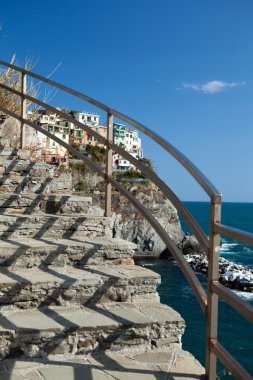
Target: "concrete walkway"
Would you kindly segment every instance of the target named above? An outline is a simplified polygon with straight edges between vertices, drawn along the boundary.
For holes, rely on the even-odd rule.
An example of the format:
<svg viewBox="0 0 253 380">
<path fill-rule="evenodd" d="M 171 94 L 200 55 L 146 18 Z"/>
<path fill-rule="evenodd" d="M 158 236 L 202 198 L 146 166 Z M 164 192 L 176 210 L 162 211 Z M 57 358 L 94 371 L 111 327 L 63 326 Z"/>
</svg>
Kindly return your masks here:
<svg viewBox="0 0 253 380">
<path fill-rule="evenodd" d="M 203 367 L 196 361 L 192 355 L 179 349 L 178 351 L 149 351 L 135 355 L 134 357 L 129 353 L 121 354 L 123 353 L 108 352 L 77 357 L 78 356 L 59 356 L 53 355 L 44 360 L 29 360 L 7 361 L 2 363 L 0 368 L 4 368 L 6 372 L 0 372 L 0 376 L 1 380 L 197 380 L 204 379 Z"/>
</svg>

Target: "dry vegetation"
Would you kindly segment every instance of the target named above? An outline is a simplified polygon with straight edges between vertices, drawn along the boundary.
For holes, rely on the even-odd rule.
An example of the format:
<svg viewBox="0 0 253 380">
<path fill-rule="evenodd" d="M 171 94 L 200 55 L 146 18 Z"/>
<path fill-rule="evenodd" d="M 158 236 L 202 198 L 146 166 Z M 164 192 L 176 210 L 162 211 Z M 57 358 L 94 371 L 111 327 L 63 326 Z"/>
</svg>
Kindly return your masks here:
<svg viewBox="0 0 253 380">
<path fill-rule="evenodd" d="M 18 91 L 21 91 L 22 83 L 22 74 L 14 69 L 4 67 L 0 67 L 0 83 L 1 83 L 9 87 Z M 20 115 L 21 105 L 21 100 L 20 96 L 12 93 L 12 92 L 2 88 L 0 88 L 0 103 L 2 107 L 7 109 L 19 115 Z M 31 79 L 29 79 L 27 85 L 27 91 L 31 96 L 36 97 L 38 91 L 36 87 Z M 34 66 L 29 58 L 24 65 L 24 69 L 30 71 Z M 16 64 L 15 59 L 15 54 L 10 63 L 12 64 Z M 5 114 L 1 111 L 1 116 Z"/>
</svg>

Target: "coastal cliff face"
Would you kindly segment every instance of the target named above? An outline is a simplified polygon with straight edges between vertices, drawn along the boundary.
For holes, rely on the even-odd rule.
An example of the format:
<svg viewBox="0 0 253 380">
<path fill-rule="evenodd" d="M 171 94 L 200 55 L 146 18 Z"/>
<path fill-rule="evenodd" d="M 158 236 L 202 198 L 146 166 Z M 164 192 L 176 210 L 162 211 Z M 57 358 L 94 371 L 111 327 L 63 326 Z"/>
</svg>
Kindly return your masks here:
<svg viewBox="0 0 253 380">
<path fill-rule="evenodd" d="M 113 202 L 113 207 L 115 212 L 114 217 L 114 236 L 131 241 L 137 244 L 139 251 L 156 254 L 158 255 L 162 253 L 167 249 L 164 243 L 147 221 L 139 214 L 131 204 L 120 195 L 114 195 Z M 129 186 L 129 190 L 135 195 L 137 199 L 149 209 L 163 227 L 175 244 L 181 249 L 181 243 L 184 236 L 176 209 L 162 194 L 154 185 L 149 184 L 149 186 L 137 185 L 133 186 Z"/>
<path fill-rule="evenodd" d="M 113 188 L 112 199 L 113 223 L 113 237 L 123 239 L 137 244 L 139 252 L 154 254 L 158 256 L 167 250 L 165 244 L 146 220 L 125 197 Z M 174 243 L 181 249 L 184 236 L 176 209 L 169 200 L 165 198 L 161 192 L 153 183 L 124 183 L 124 185 L 144 206 L 148 208 L 164 228 L 171 238 Z M 103 179 L 94 173 L 88 170 L 81 174 L 80 171 L 73 173 L 73 187 L 79 188 L 78 180 L 84 188 L 82 194 L 92 196 L 94 205 L 104 210 L 105 201 L 104 196 L 105 185 Z"/>
</svg>

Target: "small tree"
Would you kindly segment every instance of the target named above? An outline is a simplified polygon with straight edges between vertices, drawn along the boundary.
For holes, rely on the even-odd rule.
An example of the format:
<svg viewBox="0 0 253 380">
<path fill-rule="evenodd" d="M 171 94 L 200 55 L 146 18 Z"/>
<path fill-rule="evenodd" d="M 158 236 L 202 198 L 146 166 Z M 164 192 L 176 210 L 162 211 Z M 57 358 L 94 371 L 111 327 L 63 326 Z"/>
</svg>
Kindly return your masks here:
<svg viewBox="0 0 253 380">
<path fill-rule="evenodd" d="M 5 85 L 20 92 L 22 91 L 22 73 L 11 68 L 2 67 L 0 70 L 0 83 Z M 21 110 L 21 98 L 19 95 L 15 94 L 8 90 L 0 88 L 0 103 L 2 107 L 7 109 L 10 111 L 19 115 Z M 38 93 L 37 87 L 33 83 L 32 79 L 29 79 L 27 85 L 27 93 L 32 96 L 36 98 Z M 25 62 L 24 70 L 30 71 L 33 67 L 33 65 L 29 59 Z M 11 60 L 10 64 L 15 64 L 15 54 Z M 30 102 L 27 102 L 28 107 L 29 106 Z M 4 113 L 0 111 L 2 116 Z"/>
</svg>

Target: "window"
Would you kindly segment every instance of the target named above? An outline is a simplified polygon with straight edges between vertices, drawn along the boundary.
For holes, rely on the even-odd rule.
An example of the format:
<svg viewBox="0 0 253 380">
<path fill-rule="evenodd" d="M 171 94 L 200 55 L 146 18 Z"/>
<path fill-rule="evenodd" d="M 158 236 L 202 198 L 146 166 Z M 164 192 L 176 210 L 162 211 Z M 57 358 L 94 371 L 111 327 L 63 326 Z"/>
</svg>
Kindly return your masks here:
<svg viewBox="0 0 253 380">
<path fill-rule="evenodd" d="M 55 146 L 55 142 L 53 140 L 52 145 L 53 146 Z"/>
<path fill-rule="evenodd" d="M 96 132 L 99 132 L 99 130 L 100 129 L 96 128 Z"/>
<path fill-rule="evenodd" d="M 130 135 L 130 138 L 132 138 L 132 135 Z"/>
<path fill-rule="evenodd" d="M 78 130 L 76 132 L 76 137 L 82 137 L 82 131 Z"/>
<path fill-rule="evenodd" d="M 104 127 L 104 133 L 108 132 L 107 131 L 106 127 L 105 129 Z"/>
<path fill-rule="evenodd" d="M 87 121 L 91 121 L 91 117 L 89 116 L 87 116 Z"/>
<path fill-rule="evenodd" d="M 96 119 L 98 118 L 94 117 L 94 121 L 98 120 Z"/>
<path fill-rule="evenodd" d="M 129 134 L 126 134 L 126 137 L 129 137 Z"/>
<path fill-rule="evenodd" d="M 82 120 L 84 120 L 84 115 L 82 115 Z"/>
<path fill-rule="evenodd" d="M 89 135 L 88 133 L 88 140 L 92 141 L 92 135 Z"/>
<path fill-rule="evenodd" d="M 66 139 L 66 135 L 64 133 L 63 135 L 63 139 Z"/>
</svg>

